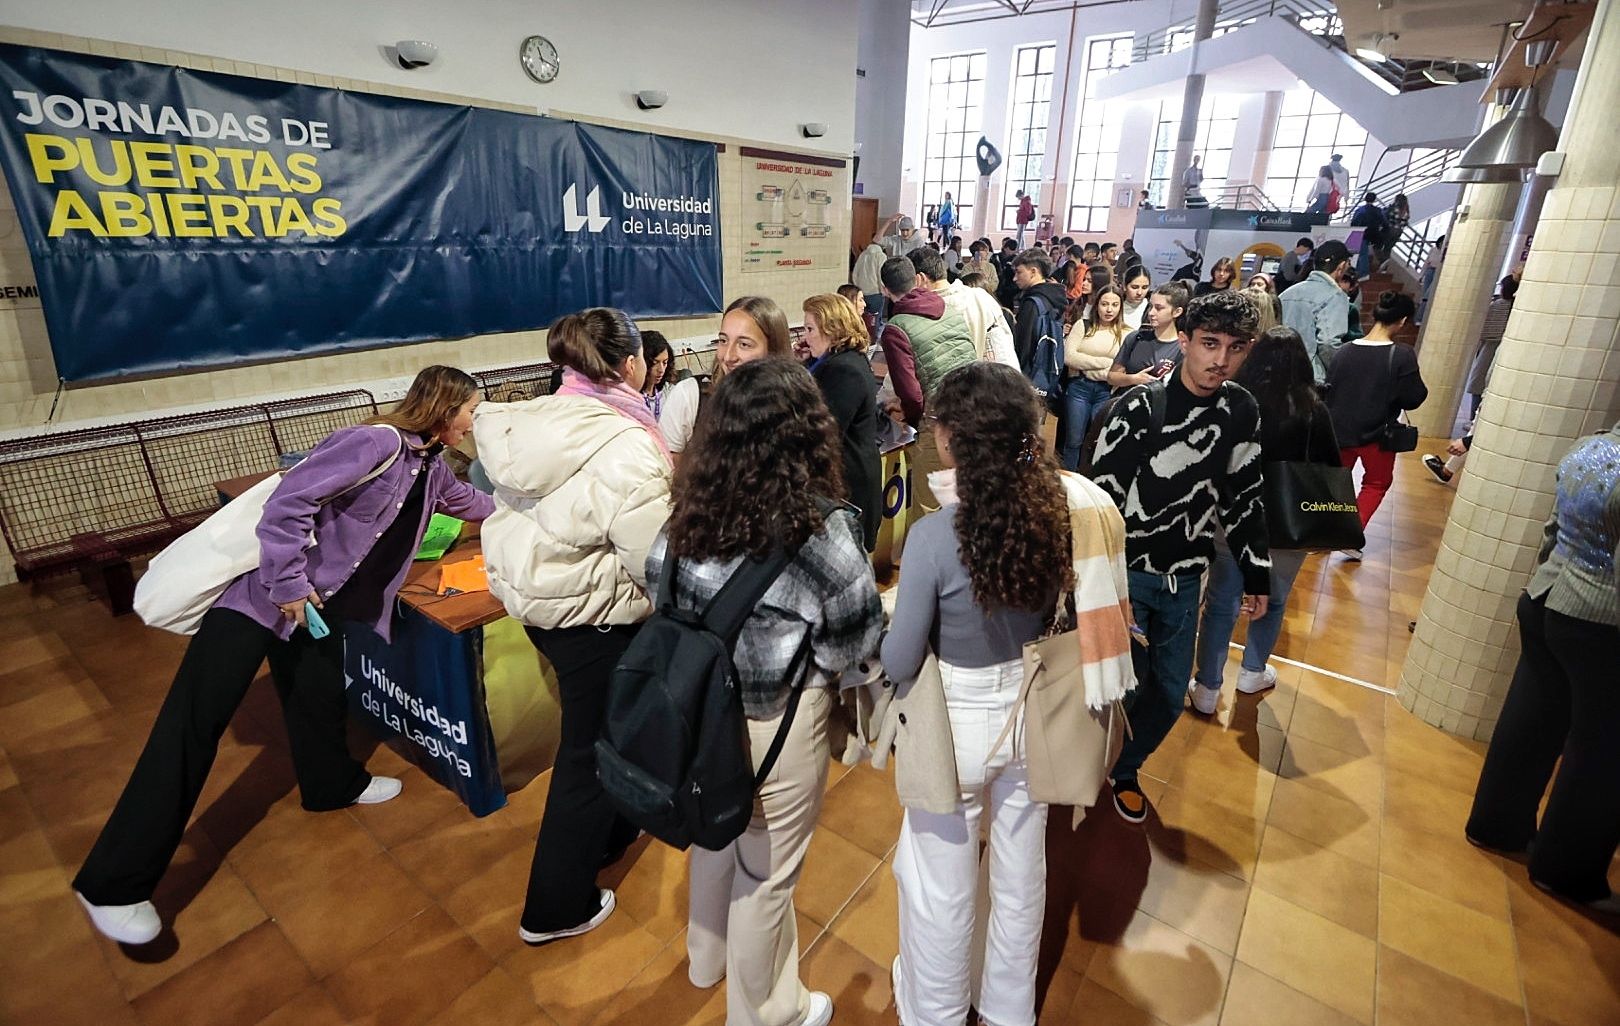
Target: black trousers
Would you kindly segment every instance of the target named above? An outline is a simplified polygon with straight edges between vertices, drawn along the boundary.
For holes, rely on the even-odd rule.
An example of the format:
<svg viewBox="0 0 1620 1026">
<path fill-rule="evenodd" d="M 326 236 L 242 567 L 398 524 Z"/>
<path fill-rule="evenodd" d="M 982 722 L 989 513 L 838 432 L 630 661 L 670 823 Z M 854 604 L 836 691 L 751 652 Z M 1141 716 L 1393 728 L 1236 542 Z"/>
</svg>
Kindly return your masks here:
<svg viewBox="0 0 1620 1026">
<path fill-rule="evenodd" d="M 120 798 L 73 885 L 90 903 L 121 906 L 150 899 L 177 849 L 217 753 L 219 741 L 266 657 L 280 697 L 303 807 L 314 812 L 350 806 L 368 784 L 371 777 L 347 749 L 345 729 L 347 711 L 343 683 L 341 638 L 335 634 L 319 641 L 298 629 L 286 643 L 242 613 L 216 608 L 206 613 L 189 645 L 143 751 Z"/>
<path fill-rule="evenodd" d="M 605 856 L 635 840 L 636 829 L 618 816 L 598 781 L 594 746 L 601 733 L 607 706 L 608 684 L 612 669 L 639 629 L 639 624 L 598 628 L 592 626 L 548 629 L 525 627 L 530 640 L 552 665 L 558 677 L 561 697 L 560 741 L 535 850 L 521 925 L 530 932 L 547 932 L 577 926 L 594 916 L 601 907 L 595 879 Z"/>
<path fill-rule="evenodd" d="M 1506 851 L 1530 848 L 1529 874 L 1533 880 L 1576 901 L 1595 901 L 1611 894 L 1605 877 L 1620 840 L 1620 678 L 1620 629 L 1564 616 L 1525 594 L 1517 604 L 1522 643 L 1520 659 L 1487 753 L 1467 827 L 1470 838 Z M 1538 831 L 1535 812 L 1550 779 L 1552 788 Z"/>
</svg>

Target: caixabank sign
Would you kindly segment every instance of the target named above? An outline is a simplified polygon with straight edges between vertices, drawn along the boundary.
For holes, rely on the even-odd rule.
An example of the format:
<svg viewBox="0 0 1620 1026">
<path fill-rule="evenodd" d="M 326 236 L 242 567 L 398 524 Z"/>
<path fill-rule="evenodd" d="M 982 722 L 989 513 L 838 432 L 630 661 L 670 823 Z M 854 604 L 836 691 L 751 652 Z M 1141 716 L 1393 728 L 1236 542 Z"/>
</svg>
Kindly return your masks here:
<svg viewBox="0 0 1620 1026">
<path fill-rule="evenodd" d="M 722 289 L 716 149 L 713 144 L 471 107 L 438 104 L 41 49 L 0 45 L 0 158 L 32 256 L 58 373 L 70 381 L 156 373 L 411 342 L 544 327 L 563 314 L 594 305 L 618 306 L 636 317 L 702 315 L 720 310 Z"/>
</svg>

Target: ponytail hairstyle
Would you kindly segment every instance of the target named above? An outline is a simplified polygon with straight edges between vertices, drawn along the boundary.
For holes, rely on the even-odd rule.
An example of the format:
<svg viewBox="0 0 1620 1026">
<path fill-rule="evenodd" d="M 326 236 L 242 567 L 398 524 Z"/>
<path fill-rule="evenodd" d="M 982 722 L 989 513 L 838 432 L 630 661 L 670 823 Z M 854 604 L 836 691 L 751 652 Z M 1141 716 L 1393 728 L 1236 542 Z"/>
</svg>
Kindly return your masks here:
<svg viewBox="0 0 1620 1026">
<path fill-rule="evenodd" d="M 455 411 L 472 399 L 478 389 L 476 381 L 468 374 L 456 368 L 442 365 L 433 365 L 422 369 L 416 376 L 403 399 L 393 410 L 367 419 L 367 424 L 386 424 L 402 431 L 417 434 L 431 443 L 438 431 L 448 424 Z"/>
<path fill-rule="evenodd" d="M 1056 460 L 1041 446 L 1039 402 L 1027 379 L 1011 367 L 988 361 L 975 361 L 947 373 L 930 399 L 930 415 L 949 432 L 950 451 L 955 459 L 958 502 L 955 529 L 960 555 L 967 569 L 975 601 L 984 610 L 1002 608 L 1046 613 L 1059 592 L 1074 585 L 1068 507 Z"/>
<path fill-rule="evenodd" d="M 1409 320 L 1414 316 L 1416 307 L 1412 298 L 1403 293 L 1390 290 L 1382 293 L 1373 314 L 1374 322 L 1391 328 L 1403 320 Z"/>
<path fill-rule="evenodd" d="M 622 380 L 616 369 L 627 357 L 642 352 L 642 338 L 638 328 L 625 313 L 615 308 L 597 307 L 566 315 L 555 322 L 549 329 L 547 343 L 551 360 L 576 371 L 598 385 L 618 382 Z"/>
</svg>

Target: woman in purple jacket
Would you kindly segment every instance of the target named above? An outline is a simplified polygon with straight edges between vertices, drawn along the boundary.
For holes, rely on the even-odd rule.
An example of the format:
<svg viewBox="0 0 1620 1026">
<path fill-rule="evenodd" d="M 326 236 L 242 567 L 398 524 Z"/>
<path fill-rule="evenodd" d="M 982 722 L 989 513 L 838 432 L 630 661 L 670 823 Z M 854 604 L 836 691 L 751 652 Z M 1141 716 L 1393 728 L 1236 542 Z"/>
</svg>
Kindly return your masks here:
<svg viewBox="0 0 1620 1026">
<path fill-rule="evenodd" d="M 456 479 L 438 454 L 467 435 L 478 400 L 474 379 L 458 369 L 435 365 L 420 372 L 398 408 L 363 425 L 336 430 L 285 476 L 265 505 L 259 527 L 261 566 L 234 581 L 203 617 L 125 790 L 72 886 L 99 932 L 124 944 L 144 944 L 158 937 L 162 923 L 150 899 L 174 854 L 214 761 L 220 738 L 266 657 L 282 704 L 303 807 L 315 812 L 388 801 L 402 789 L 398 779 L 372 776 L 347 750 L 341 635 L 315 639 L 307 628 L 306 604 L 317 607 L 326 622 L 360 621 L 388 639 L 391 607 L 433 511 L 478 521 L 493 513 L 493 500 Z"/>
</svg>

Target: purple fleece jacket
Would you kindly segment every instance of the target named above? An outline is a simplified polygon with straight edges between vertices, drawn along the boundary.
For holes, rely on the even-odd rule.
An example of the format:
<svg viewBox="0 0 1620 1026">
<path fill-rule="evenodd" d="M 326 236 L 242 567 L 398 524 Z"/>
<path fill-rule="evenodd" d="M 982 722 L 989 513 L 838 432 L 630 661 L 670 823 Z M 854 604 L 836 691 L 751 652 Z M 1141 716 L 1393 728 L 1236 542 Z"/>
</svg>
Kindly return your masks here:
<svg viewBox="0 0 1620 1026">
<path fill-rule="evenodd" d="M 326 438 L 304 460 L 285 474 L 266 504 L 257 532 L 260 543 L 261 566 L 232 582 L 215 606 L 240 612 L 287 640 L 294 626 L 281 613 L 279 606 L 316 592 L 328 599 L 340 589 L 396 517 L 417 474 L 429 474 L 421 522 L 417 526 L 418 544 L 433 511 L 480 522 L 494 511 L 493 499 L 457 479 L 441 458 L 429 460 L 413 447 L 426 441 L 407 432 L 405 449 L 385 472 L 361 487 L 353 486 L 400 450 L 400 435 L 386 426 L 344 427 Z M 387 641 L 394 599 L 407 573 L 409 563 L 401 566 L 385 591 L 384 613 L 373 629 Z"/>
</svg>

